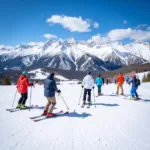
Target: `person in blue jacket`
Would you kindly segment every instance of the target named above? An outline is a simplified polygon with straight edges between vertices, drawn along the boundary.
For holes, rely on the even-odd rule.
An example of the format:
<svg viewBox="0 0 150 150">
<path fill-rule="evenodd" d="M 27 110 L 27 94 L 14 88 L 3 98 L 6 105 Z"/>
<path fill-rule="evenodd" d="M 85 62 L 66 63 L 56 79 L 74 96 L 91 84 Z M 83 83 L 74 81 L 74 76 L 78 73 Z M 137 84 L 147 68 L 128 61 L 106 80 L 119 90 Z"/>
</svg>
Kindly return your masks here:
<svg viewBox="0 0 150 150">
<path fill-rule="evenodd" d="M 131 93 L 131 99 L 134 100 L 139 99 L 139 97 L 137 91 L 138 87 L 140 84 L 140 80 L 136 78 L 136 75 L 133 75 L 132 78 L 128 83 L 130 84 L 131 82 L 132 85 L 130 93 Z"/>
<path fill-rule="evenodd" d="M 127 77 L 126 75 L 126 83 L 128 83 L 129 79 L 128 75 Z"/>
<path fill-rule="evenodd" d="M 57 89 L 57 87 L 56 83 L 54 79 L 54 75 L 56 74 L 52 73 L 51 73 L 44 82 L 44 96 L 47 98 L 48 102 L 45 107 L 43 114 L 43 115 L 47 115 L 47 117 L 50 117 L 56 115 L 52 113 L 55 105 L 56 105 L 56 103 L 55 92 L 60 93 L 61 93 L 61 91 Z"/>
<path fill-rule="evenodd" d="M 96 78 L 95 82 L 98 88 L 98 95 L 102 94 L 101 93 L 101 88 L 103 84 L 103 80 L 100 74 L 99 77 Z"/>
</svg>

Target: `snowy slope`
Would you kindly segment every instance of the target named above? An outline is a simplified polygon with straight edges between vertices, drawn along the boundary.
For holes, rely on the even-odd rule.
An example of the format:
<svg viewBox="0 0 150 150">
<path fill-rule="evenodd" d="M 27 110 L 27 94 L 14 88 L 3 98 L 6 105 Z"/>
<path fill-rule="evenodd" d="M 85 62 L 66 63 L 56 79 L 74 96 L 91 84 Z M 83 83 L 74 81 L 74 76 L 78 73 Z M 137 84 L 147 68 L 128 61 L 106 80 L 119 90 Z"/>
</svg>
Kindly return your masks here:
<svg viewBox="0 0 150 150">
<path fill-rule="evenodd" d="M 86 150 L 84 149 L 93 150 L 150 150 L 150 132 L 149 128 L 150 124 L 150 97 L 149 93 L 150 83 L 146 84 L 142 84 L 139 88 L 138 91 L 141 97 L 149 100 L 146 101 L 132 101 L 123 99 L 122 96 L 110 96 L 111 92 L 115 92 L 115 88 L 116 88 L 114 84 L 103 87 L 104 96 L 101 96 L 95 99 L 96 103 L 96 109 L 94 104 L 90 109 L 85 108 L 81 109 L 78 105 L 77 106 L 81 90 L 81 85 L 59 85 L 59 87 L 62 91 L 63 96 L 70 109 L 70 113 L 66 116 L 62 116 L 54 118 L 35 123 L 29 119 L 29 117 L 41 114 L 43 110 L 44 106 L 47 101 L 43 96 L 43 86 L 37 86 L 32 89 L 32 104 L 36 105 L 37 104 L 40 106 L 36 109 L 32 109 L 31 111 L 25 110 L 12 113 L 6 112 L 5 109 L 11 107 L 14 95 L 16 88 L 15 86 L 1 86 L 0 89 L 1 92 L 0 97 L 0 134 L 0 150 L 22 150 L 33 149 L 40 150 L 42 149 L 47 150 L 51 149 L 56 150 Z M 66 108 L 61 98 L 62 97 L 58 97 L 55 112 L 63 109 L 65 112 Z M 129 94 L 129 85 L 125 84 L 124 86 L 125 90 L 125 94 Z M 17 94 L 15 105 L 20 96 Z M 92 95 L 92 100 L 95 105 L 94 100 Z M 26 104 L 29 105 L 29 99 Z M 96 87 L 95 89 L 95 95 L 96 93 Z M 29 91 L 30 94 L 30 88 Z"/>
</svg>

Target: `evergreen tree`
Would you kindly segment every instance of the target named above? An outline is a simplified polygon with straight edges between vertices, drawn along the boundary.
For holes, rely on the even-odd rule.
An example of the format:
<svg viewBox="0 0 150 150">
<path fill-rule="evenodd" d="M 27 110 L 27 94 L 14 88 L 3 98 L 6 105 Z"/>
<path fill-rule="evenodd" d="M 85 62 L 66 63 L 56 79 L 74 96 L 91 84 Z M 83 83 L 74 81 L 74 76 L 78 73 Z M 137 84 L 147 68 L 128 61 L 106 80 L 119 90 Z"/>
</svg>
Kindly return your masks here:
<svg viewBox="0 0 150 150">
<path fill-rule="evenodd" d="M 3 80 L 2 83 L 4 85 L 11 85 L 10 78 L 6 75 Z"/>
</svg>

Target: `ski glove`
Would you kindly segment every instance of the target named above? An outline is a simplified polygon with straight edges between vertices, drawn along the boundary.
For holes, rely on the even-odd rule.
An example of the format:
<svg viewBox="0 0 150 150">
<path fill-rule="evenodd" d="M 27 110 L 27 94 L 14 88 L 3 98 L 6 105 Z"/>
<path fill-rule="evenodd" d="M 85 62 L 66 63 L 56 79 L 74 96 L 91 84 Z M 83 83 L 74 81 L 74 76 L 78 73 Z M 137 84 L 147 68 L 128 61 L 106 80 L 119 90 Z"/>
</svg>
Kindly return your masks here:
<svg viewBox="0 0 150 150">
<path fill-rule="evenodd" d="M 95 88 L 94 86 L 93 89 Z"/>
<path fill-rule="evenodd" d="M 31 86 L 34 86 L 33 82 L 32 84 L 31 82 Z"/>
<path fill-rule="evenodd" d="M 61 90 L 56 91 L 59 93 L 61 93 Z"/>
<path fill-rule="evenodd" d="M 81 87 L 83 88 L 85 86 L 82 85 Z"/>
</svg>

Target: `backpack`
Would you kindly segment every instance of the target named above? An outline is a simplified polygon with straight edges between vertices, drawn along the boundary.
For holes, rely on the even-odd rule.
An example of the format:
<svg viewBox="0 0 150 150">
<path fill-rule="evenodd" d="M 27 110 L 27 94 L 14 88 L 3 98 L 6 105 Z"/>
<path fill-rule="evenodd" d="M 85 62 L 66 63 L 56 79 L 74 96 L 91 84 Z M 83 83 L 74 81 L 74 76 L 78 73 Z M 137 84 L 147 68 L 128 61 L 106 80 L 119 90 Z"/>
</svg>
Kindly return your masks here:
<svg viewBox="0 0 150 150">
<path fill-rule="evenodd" d="M 141 84 L 140 80 L 138 79 L 136 79 L 136 86 L 140 86 Z"/>
</svg>

